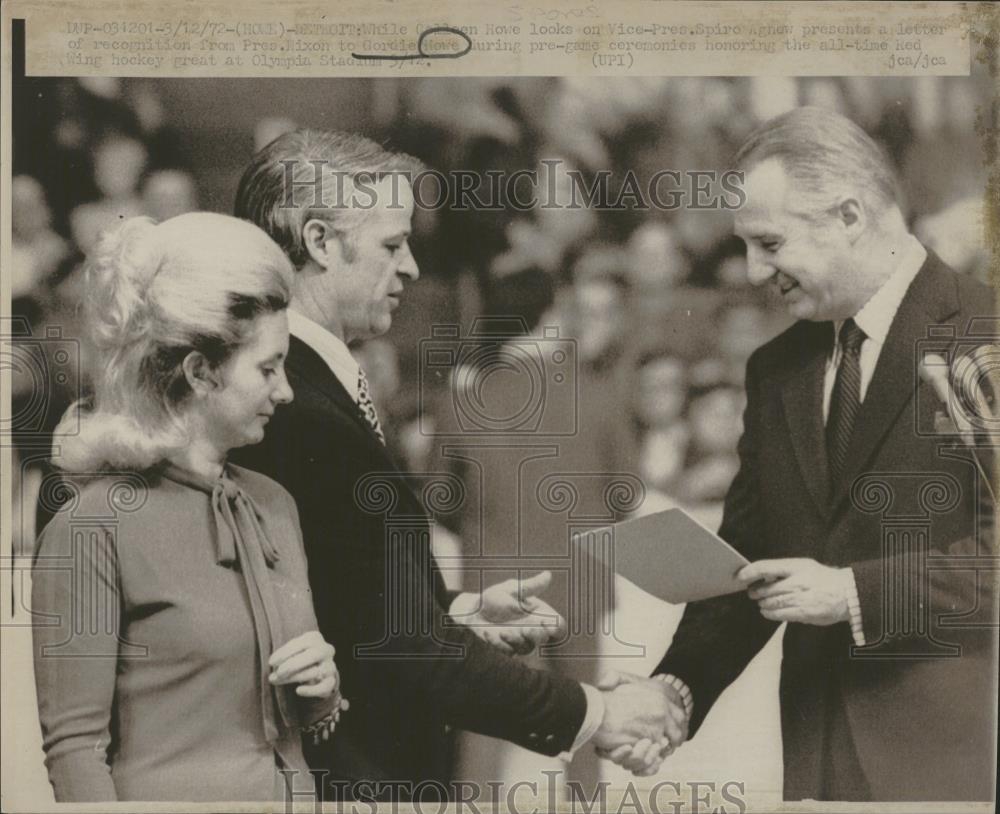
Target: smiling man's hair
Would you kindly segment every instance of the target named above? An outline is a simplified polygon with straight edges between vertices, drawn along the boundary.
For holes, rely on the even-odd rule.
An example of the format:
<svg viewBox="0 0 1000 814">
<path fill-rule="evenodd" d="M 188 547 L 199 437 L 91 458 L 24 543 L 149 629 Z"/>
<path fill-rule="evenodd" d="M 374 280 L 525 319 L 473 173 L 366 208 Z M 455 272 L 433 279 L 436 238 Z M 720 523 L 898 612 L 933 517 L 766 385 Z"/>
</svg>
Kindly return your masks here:
<svg viewBox="0 0 1000 814">
<path fill-rule="evenodd" d="M 896 174 L 886 153 L 864 130 L 848 118 L 837 113 L 818 107 L 800 107 L 767 121 L 750 135 L 738 151 L 734 160 L 736 168 L 746 172 L 771 159 L 777 159 L 796 186 L 796 195 L 807 210 L 815 214 L 825 213 L 849 196 L 859 198 L 869 213 L 877 219 L 887 212 L 900 208 L 902 198 Z"/>
</svg>

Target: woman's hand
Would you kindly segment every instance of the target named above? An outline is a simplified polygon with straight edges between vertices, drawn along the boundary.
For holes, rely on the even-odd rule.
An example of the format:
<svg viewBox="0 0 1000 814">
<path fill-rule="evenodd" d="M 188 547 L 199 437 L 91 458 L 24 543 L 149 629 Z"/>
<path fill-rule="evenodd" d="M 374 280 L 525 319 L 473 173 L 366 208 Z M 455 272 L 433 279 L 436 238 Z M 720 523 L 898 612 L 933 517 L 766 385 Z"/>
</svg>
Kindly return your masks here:
<svg viewBox="0 0 1000 814">
<path fill-rule="evenodd" d="M 269 658 L 270 673 L 269 680 L 274 685 L 297 684 L 296 694 L 302 697 L 322 698 L 331 696 L 339 687 L 339 675 L 333 659 L 335 651 L 333 646 L 327 643 L 320 632 L 314 630 L 300 635 L 282 645 Z"/>
</svg>

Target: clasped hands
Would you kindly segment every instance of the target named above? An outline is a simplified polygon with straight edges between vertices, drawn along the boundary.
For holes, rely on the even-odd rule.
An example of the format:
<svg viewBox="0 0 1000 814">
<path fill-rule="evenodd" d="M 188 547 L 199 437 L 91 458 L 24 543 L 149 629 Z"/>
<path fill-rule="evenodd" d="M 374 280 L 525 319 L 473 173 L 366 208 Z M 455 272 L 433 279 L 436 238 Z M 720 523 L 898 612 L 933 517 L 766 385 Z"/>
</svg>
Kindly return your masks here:
<svg viewBox="0 0 1000 814">
<path fill-rule="evenodd" d="M 602 676 L 596 685 L 602 692 L 605 705 L 604 719 L 593 738 L 597 754 L 627 769 L 637 776 L 650 776 L 657 772 L 664 758 L 668 756 L 688 738 L 688 719 L 680 693 L 670 683 L 654 678 L 646 678 L 626 672 L 610 671 Z"/>
</svg>

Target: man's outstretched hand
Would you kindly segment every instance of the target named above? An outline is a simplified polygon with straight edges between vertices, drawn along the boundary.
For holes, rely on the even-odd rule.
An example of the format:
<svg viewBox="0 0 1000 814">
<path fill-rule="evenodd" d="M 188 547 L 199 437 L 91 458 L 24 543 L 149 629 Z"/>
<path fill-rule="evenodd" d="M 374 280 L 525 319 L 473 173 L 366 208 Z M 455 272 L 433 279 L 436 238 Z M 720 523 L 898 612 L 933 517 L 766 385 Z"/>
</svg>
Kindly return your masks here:
<svg viewBox="0 0 1000 814">
<path fill-rule="evenodd" d="M 558 638 L 565 632 L 565 621 L 551 606 L 539 597 L 551 584 L 552 572 L 544 571 L 528 579 L 510 579 L 489 587 L 478 594 L 462 593 L 454 601 L 450 610 L 450 616 L 468 627 L 480 638 L 507 653 L 528 654 L 537 646 Z"/>
</svg>

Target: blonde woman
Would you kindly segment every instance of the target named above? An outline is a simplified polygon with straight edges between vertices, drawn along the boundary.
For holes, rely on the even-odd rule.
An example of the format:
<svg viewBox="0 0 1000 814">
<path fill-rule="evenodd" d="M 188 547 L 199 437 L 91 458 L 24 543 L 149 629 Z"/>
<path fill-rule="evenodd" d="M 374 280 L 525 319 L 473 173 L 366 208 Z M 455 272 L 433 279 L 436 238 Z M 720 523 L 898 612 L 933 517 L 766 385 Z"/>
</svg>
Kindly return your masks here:
<svg viewBox="0 0 1000 814">
<path fill-rule="evenodd" d="M 342 706 L 332 648 L 317 631 L 295 504 L 285 490 L 267 477 L 226 463 L 231 448 L 260 441 L 275 406 L 293 398 L 282 367 L 287 348 L 288 262 L 276 244 L 254 225 L 227 216 L 193 212 L 156 224 L 145 218 L 130 219 L 100 243 L 89 263 L 86 310 L 95 356 L 93 398 L 70 409 L 56 435 L 52 461 L 64 471 L 74 497 L 40 535 L 33 580 L 35 671 L 47 769 L 58 801 L 135 800 L 239 801 L 288 799 L 286 794 L 313 788 L 299 744 L 303 729 L 316 738 L 328 738 Z M 124 488 L 130 490 L 128 506 L 114 498 Z"/>
</svg>

